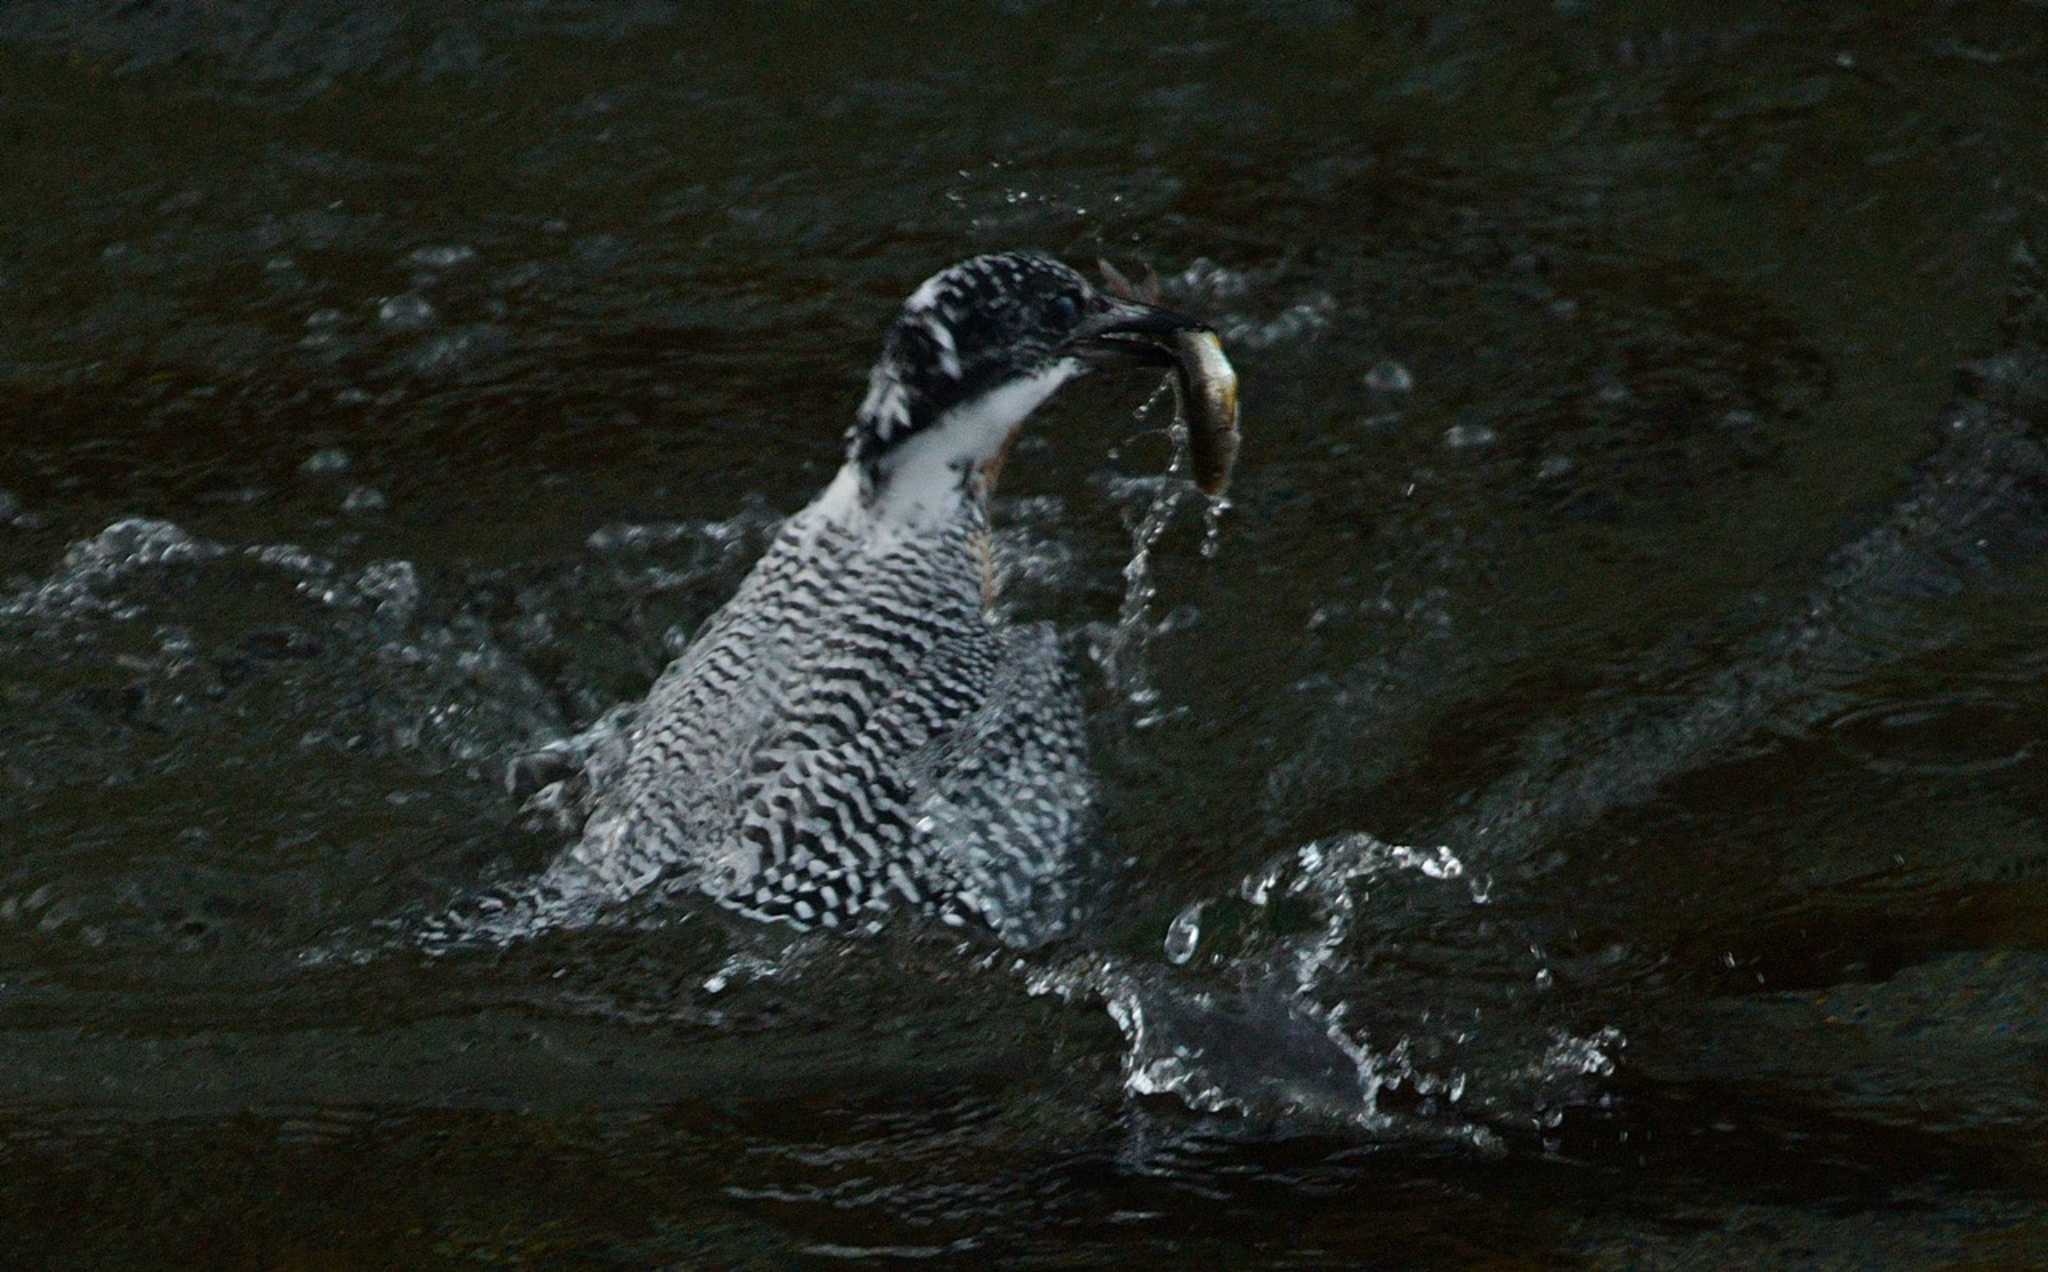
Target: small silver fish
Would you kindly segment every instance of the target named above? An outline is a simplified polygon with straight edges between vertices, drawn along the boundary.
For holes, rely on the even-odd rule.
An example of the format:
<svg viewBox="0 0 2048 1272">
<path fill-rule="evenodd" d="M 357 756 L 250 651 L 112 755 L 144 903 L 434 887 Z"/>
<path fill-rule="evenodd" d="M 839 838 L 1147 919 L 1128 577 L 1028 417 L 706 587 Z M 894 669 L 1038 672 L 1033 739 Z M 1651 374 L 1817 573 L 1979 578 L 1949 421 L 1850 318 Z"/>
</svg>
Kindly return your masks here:
<svg viewBox="0 0 2048 1272">
<path fill-rule="evenodd" d="M 1178 412 L 1187 425 L 1194 479 L 1199 488 L 1210 497 L 1220 497 L 1226 490 L 1241 445 L 1237 376 L 1213 331 L 1191 330 L 1178 334 L 1173 347 Z M 1163 303 L 1159 276 L 1148 268 L 1144 281 L 1135 283 L 1104 259 L 1097 263 L 1110 293 L 1125 299 L 1156 305 Z"/>
<path fill-rule="evenodd" d="M 1211 498 L 1225 493 L 1240 448 L 1238 380 L 1214 331 L 1192 330 L 1180 333 L 1175 339 L 1176 387 L 1179 411 L 1187 425 L 1194 480 L 1199 488 Z"/>
</svg>

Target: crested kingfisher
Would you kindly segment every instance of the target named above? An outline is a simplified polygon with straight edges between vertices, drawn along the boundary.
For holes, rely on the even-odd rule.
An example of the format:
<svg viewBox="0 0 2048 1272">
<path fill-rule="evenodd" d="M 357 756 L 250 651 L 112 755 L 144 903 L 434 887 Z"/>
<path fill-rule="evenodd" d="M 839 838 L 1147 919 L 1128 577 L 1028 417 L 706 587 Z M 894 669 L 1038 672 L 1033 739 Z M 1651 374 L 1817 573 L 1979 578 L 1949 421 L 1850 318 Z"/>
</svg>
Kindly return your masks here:
<svg viewBox="0 0 2048 1272">
<path fill-rule="evenodd" d="M 583 734 L 540 753 L 584 781 L 582 833 L 539 881 L 544 892 L 620 899 L 653 890 L 702 894 L 746 916 L 807 929 L 874 930 L 897 907 L 918 907 L 953 925 L 983 928 L 1019 948 L 1063 935 L 1079 912 L 1097 793 L 1087 760 L 1078 686 L 1050 624 L 1010 625 L 995 618 L 988 501 L 1005 456 L 1027 418 L 1065 384 L 1101 366 L 1176 368 L 1184 397 L 1222 405 L 1234 455 L 1236 379 L 1207 325 L 1143 300 L 1111 270 L 1104 288 L 1043 253 L 1011 252 L 974 257 L 936 274 L 914 290 L 889 327 L 846 440 L 844 464 L 819 496 L 785 522 L 762 558 L 635 708 L 624 709 L 604 746 Z"/>
</svg>

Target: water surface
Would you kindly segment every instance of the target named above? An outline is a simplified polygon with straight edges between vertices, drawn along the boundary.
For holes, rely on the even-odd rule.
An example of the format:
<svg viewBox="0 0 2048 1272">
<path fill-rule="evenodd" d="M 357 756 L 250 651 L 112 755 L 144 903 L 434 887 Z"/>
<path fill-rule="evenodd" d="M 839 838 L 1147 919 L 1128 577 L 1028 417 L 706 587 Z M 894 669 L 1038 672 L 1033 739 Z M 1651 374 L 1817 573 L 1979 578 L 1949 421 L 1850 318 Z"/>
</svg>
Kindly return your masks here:
<svg viewBox="0 0 2048 1272">
<path fill-rule="evenodd" d="M 1012 1267 L 1181 1259 L 1260 1265 L 2028 1263 L 2048 1251 L 2048 780 L 2041 362 L 2048 314 L 2009 307 L 2014 245 L 2047 224 L 2048 13 L 2038 3 L 1838 7 L 1825 17 L 1759 4 L 1401 6 L 393 5 L 290 0 L 200 7 L 23 3 L 0 14 L 0 801 L 0 1240 L 24 1266 L 780 1265 L 927 1256 Z M 1087 382 L 1041 415 L 998 501 L 1014 615 L 1057 622 L 1086 677 L 1124 889 L 1093 932 L 1025 960 L 907 922 L 866 943 L 794 937 L 695 910 L 658 910 L 480 952 L 372 948 L 380 924 L 540 870 L 560 841 L 523 825 L 498 782 L 503 759 L 637 696 L 831 470 L 882 325 L 924 275 L 973 251 L 1021 246 L 1157 268 L 1173 303 L 1216 319 L 1245 384 L 1246 455 L 1215 532 L 1181 484 L 1151 383 Z M 1125 574 L 1148 516 L 1167 516 L 1134 586 Z"/>
</svg>

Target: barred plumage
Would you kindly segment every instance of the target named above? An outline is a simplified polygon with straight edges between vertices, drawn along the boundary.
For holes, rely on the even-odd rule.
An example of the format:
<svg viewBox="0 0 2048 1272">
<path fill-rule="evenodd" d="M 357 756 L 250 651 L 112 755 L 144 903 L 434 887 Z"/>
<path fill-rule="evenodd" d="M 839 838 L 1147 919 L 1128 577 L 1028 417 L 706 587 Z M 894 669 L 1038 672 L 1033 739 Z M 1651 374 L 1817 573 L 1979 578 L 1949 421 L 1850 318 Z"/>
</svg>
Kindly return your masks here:
<svg viewBox="0 0 2048 1272">
<path fill-rule="evenodd" d="M 989 616 L 988 490 L 1016 428 L 1059 385 L 1110 357 L 1159 364 L 1151 336 L 1196 326 L 1162 310 L 1100 294 L 1064 264 L 1030 253 L 973 259 L 936 276 L 914 294 L 890 330 L 848 443 L 848 462 L 818 499 L 787 522 L 753 572 L 661 677 L 603 759 L 564 743 L 589 778 L 591 806 L 582 835 L 540 881 L 545 895 L 625 897 L 653 888 L 698 891 L 747 916 L 804 927 L 869 929 L 900 904 L 922 908 L 953 924 L 983 925 L 1016 946 L 1061 935 L 1075 916 L 1095 803 L 1076 685 L 1049 625 L 1004 627 Z"/>
</svg>

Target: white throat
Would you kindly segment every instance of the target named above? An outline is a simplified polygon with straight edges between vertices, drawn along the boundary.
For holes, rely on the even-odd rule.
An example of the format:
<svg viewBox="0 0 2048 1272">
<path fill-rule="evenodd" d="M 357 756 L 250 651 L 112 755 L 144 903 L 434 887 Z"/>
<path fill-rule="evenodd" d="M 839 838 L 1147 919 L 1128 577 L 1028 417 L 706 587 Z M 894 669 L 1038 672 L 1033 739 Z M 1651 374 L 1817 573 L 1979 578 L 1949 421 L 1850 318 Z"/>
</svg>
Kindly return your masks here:
<svg viewBox="0 0 2048 1272">
<path fill-rule="evenodd" d="M 946 517 L 956 510 L 963 499 L 974 497 L 970 474 L 998 457 L 1017 429 L 1046 399 L 1085 368 L 1078 360 L 1061 358 L 1035 374 L 1006 383 L 945 413 L 931 426 L 903 440 L 882 457 L 879 485 L 870 511 L 878 520 L 913 526 Z"/>
</svg>

